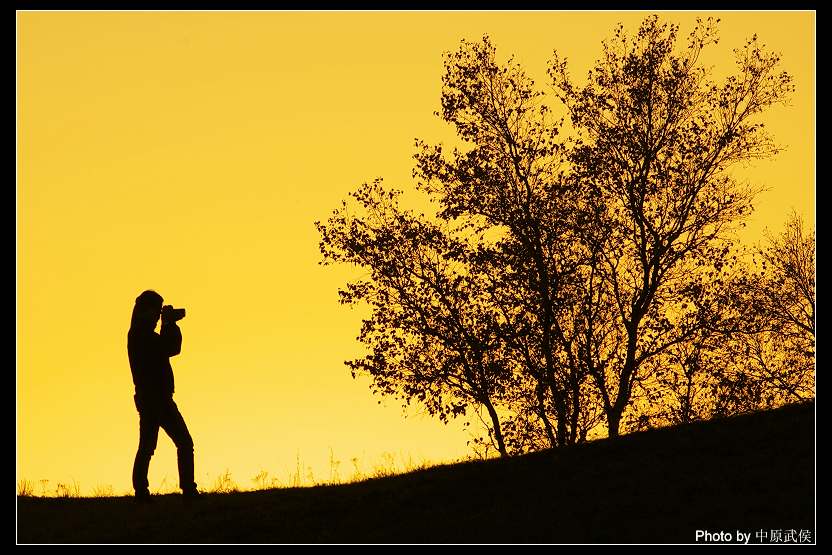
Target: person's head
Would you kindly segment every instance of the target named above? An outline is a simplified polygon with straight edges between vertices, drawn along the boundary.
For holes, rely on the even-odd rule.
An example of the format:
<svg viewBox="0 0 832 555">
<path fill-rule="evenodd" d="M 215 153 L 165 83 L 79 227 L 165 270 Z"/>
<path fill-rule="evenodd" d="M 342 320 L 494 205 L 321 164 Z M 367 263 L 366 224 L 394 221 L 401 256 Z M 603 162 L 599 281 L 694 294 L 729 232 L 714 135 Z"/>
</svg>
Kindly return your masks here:
<svg viewBox="0 0 832 555">
<path fill-rule="evenodd" d="M 131 327 L 146 327 L 154 329 L 160 317 L 163 304 L 163 296 L 152 290 L 146 290 L 139 295 L 136 299 L 131 318 Z"/>
</svg>

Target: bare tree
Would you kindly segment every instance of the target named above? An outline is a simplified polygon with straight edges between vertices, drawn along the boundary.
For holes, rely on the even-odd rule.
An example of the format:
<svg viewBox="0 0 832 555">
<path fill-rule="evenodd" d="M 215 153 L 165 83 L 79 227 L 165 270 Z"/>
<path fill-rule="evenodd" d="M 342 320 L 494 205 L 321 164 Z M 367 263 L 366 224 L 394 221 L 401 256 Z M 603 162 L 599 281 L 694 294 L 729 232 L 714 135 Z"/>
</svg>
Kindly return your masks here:
<svg viewBox="0 0 832 555">
<path fill-rule="evenodd" d="M 805 342 L 813 352 L 815 335 L 815 233 L 813 228 L 806 231 L 801 217 L 793 211 L 786 222 L 784 231 L 777 236 L 767 235 L 768 245 L 758 250 L 763 268 L 768 270 L 763 297 L 766 304 L 767 312 L 777 328 L 784 337 Z"/>
<path fill-rule="evenodd" d="M 726 382 L 740 381 L 754 394 L 746 396 L 745 401 L 735 400 L 735 411 L 770 407 L 814 397 L 815 345 L 815 234 L 813 229 L 806 232 L 802 219 L 795 212 L 786 221 L 784 230 L 778 235 L 767 234 L 766 244 L 757 248 L 749 273 L 751 278 L 744 281 L 736 296 L 746 307 L 744 333 L 737 333 L 727 345 L 733 355 L 732 359 L 742 363 L 732 367 L 734 374 L 741 377 Z"/>
<path fill-rule="evenodd" d="M 702 305 L 709 317 L 708 324 L 700 328 L 691 340 L 672 347 L 661 360 L 661 367 L 657 374 L 663 387 L 662 414 L 671 423 L 771 408 L 790 402 L 805 400 L 814 396 L 814 315 L 815 261 L 814 232 L 806 233 L 800 217 L 793 213 L 786 223 L 784 231 L 776 237 L 767 232 L 767 244 L 751 249 L 737 249 L 711 288 L 708 306 Z"/>
</svg>

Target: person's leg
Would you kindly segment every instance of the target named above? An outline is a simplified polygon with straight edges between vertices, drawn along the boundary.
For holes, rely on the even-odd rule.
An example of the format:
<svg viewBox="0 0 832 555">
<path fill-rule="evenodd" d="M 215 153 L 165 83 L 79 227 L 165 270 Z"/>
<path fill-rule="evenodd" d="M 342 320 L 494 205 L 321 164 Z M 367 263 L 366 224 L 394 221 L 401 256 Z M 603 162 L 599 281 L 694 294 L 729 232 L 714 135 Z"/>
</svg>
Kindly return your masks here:
<svg viewBox="0 0 832 555">
<path fill-rule="evenodd" d="M 147 476 L 148 474 L 149 464 L 157 444 L 159 425 L 158 411 L 149 408 L 145 408 L 139 411 L 140 421 L 140 433 L 139 443 L 134 462 L 132 474 L 132 481 L 135 494 L 137 498 L 145 498 L 149 497 L 149 485 Z"/>
<path fill-rule="evenodd" d="M 194 481 L 194 447 L 192 439 L 184 420 L 175 403 L 171 400 L 166 406 L 161 422 L 161 426 L 173 441 L 177 449 L 177 458 L 180 486 L 184 494 L 191 494 L 196 493 L 196 485 Z"/>
</svg>

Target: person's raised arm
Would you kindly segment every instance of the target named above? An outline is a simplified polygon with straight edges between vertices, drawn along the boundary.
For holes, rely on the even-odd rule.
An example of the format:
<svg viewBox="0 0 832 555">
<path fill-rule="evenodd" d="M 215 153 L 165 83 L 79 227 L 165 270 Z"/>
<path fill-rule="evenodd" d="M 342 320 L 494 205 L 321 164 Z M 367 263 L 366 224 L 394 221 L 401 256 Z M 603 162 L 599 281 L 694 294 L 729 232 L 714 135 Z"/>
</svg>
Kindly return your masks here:
<svg viewBox="0 0 832 555">
<path fill-rule="evenodd" d="M 162 344 L 165 355 L 169 357 L 176 356 L 181 352 L 182 336 L 181 331 L 175 321 L 166 321 L 163 319 L 160 332 L 160 336 L 162 340 Z"/>
</svg>

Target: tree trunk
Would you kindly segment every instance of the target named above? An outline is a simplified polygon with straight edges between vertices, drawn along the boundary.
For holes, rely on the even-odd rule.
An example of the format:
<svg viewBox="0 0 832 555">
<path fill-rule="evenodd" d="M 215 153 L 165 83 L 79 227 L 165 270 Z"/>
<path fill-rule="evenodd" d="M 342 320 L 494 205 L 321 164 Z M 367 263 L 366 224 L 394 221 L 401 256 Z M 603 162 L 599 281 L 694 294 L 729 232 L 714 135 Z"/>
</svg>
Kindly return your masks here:
<svg viewBox="0 0 832 555">
<path fill-rule="evenodd" d="M 537 388 L 538 405 L 539 409 L 539 415 L 544 425 L 545 432 L 550 443 L 550 447 L 557 447 L 557 441 L 555 437 L 552 425 L 547 415 L 546 416 L 545 400 L 543 392 L 544 390 L 542 386 L 538 385 Z"/>
<path fill-rule="evenodd" d="M 557 421 L 556 422 L 557 446 L 561 446 L 566 445 L 567 439 L 567 423 L 569 416 L 564 398 L 566 396 L 556 389 L 553 378 L 549 385 L 549 388 L 553 398 L 553 404 L 555 408 Z"/>
<path fill-rule="evenodd" d="M 638 314 L 631 325 L 627 326 L 628 338 L 626 357 L 622 371 L 618 381 L 618 390 L 615 401 L 612 406 L 607 412 L 608 422 L 608 437 L 619 437 L 620 422 L 625 408 L 630 401 L 631 391 L 631 379 L 636 370 L 636 362 L 635 358 L 638 335 L 638 325 L 642 316 Z"/>
<path fill-rule="evenodd" d="M 564 415 L 559 416 L 557 424 L 557 430 L 558 442 L 559 446 L 567 445 L 568 441 L 567 420 L 567 414 L 562 414 Z"/>
<path fill-rule="evenodd" d="M 579 382 L 573 378 L 572 385 L 572 401 L 569 438 L 569 444 L 575 444 L 579 435 L 579 423 L 581 407 L 580 386 Z"/>
<path fill-rule="evenodd" d="M 612 410 L 607 413 L 608 425 L 608 437 L 614 438 L 619 436 L 619 431 L 622 414 L 621 412 L 616 410 Z"/>
<path fill-rule="evenodd" d="M 497 446 L 501 456 L 504 457 L 509 457 L 505 444 L 498 415 L 490 400 L 485 400 L 484 404 L 488 412 L 492 422 L 495 440 L 497 441 Z"/>
</svg>

